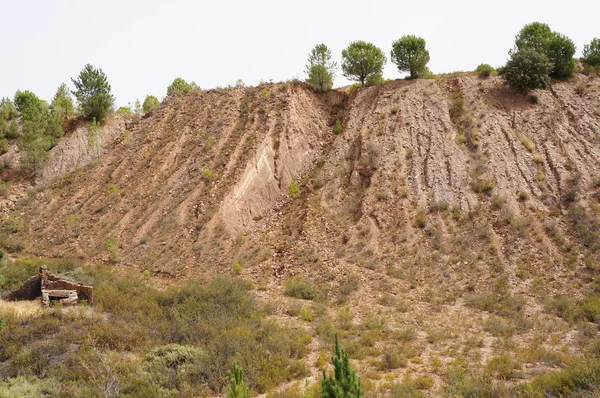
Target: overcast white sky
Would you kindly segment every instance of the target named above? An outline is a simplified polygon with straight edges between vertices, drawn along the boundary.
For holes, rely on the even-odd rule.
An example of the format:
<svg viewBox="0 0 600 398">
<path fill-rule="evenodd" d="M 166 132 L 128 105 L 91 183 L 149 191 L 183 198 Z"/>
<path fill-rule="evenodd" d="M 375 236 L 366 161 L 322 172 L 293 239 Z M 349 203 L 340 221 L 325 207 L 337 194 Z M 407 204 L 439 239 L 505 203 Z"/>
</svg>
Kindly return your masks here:
<svg viewBox="0 0 600 398">
<path fill-rule="evenodd" d="M 552 0 L 505 0 L 501 1 L 449 0 L 409 1 L 304 0 L 295 2 L 280 0 L 228 1 L 154 0 L 96 0 L 0 0 L 0 24 L 2 35 L 0 67 L 0 96 L 13 97 L 16 90 L 31 90 L 43 99 L 50 100 L 58 86 L 76 76 L 86 63 L 102 68 L 107 75 L 118 105 L 125 105 L 152 93 L 161 99 L 166 93 L 166 87 L 177 77 L 197 82 L 203 89 L 234 84 L 237 78 L 255 86 L 260 80 L 282 81 L 294 77 L 305 78 L 304 72 L 308 51 L 318 43 L 325 43 L 331 48 L 338 64 L 342 49 L 354 40 L 371 41 L 386 53 L 388 61 L 384 74 L 385 78 L 399 78 L 399 74 L 389 59 L 391 43 L 403 35 L 412 34 L 425 38 L 431 57 L 429 67 L 435 73 L 474 69 L 480 62 L 498 66 L 504 64 L 516 34 L 523 25 L 535 21 L 547 22 L 553 30 L 566 34 L 576 43 L 578 57 L 584 45 L 600 35 L 600 0 L 581 0 L 575 3 Z M 344 85 L 348 82 L 338 73 L 336 86 Z"/>
</svg>

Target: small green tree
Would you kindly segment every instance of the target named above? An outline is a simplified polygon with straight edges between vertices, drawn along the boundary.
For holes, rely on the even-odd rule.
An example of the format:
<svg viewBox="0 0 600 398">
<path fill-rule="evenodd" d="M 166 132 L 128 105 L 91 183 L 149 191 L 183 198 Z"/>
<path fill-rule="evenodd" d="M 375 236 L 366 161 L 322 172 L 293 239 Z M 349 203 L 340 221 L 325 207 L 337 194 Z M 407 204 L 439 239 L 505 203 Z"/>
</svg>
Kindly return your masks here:
<svg viewBox="0 0 600 398">
<path fill-rule="evenodd" d="M 342 62 L 341 66 L 344 76 L 351 80 L 359 81 L 364 88 L 367 78 L 375 74 L 382 74 L 383 68 L 387 60 L 385 54 L 377 47 L 373 44 L 362 41 L 357 41 L 351 43 L 347 48 L 342 51 Z"/>
<path fill-rule="evenodd" d="M 52 112 L 57 114 L 61 117 L 68 117 L 73 116 L 74 112 L 74 106 L 72 97 L 68 87 L 65 83 L 62 83 L 57 90 L 51 104 L 51 108 Z"/>
<path fill-rule="evenodd" d="M 243 370 L 241 367 L 234 363 L 232 372 L 229 375 L 230 384 L 227 393 L 227 398 L 251 398 L 251 391 L 245 385 L 243 381 Z"/>
<path fill-rule="evenodd" d="M 527 49 L 531 49 L 538 52 L 545 53 L 548 45 L 554 37 L 554 34 L 548 25 L 540 22 L 533 22 L 523 27 L 517 35 L 515 39 L 515 43 L 516 51 Z"/>
<path fill-rule="evenodd" d="M 8 121 L 17 117 L 18 113 L 12 101 L 8 98 L 2 98 L 0 101 L 0 118 Z"/>
<path fill-rule="evenodd" d="M 503 69 L 502 77 L 511 87 L 522 91 L 539 88 L 544 89 L 550 85 L 549 73 L 553 65 L 544 54 L 531 49 L 524 49 L 511 54 L 511 58 Z"/>
<path fill-rule="evenodd" d="M 410 72 L 410 79 L 422 76 L 426 71 L 426 66 L 430 58 L 428 50 L 426 48 L 426 41 L 422 38 L 411 35 L 406 35 L 392 43 L 391 58 L 392 62 L 397 65 L 399 72 Z"/>
<path fill-rule="evenodd" d="M 190 92 L 199 90 L 200 89 L 195 82 L 188 83 L 182 78 L 178 78 L 174 79 L 172 84 L 168 86 L 167 91 L 167 95 L 180 94 L 185 94 Z"/>
<path fill-rule="evenodd" d="M 549 60 L 553 65 L 552 71 L 550 73 L 551 76 L 559 78 L 564 78 L 572 76 L 575 68 L 575 64 L 574 55 L 576 51 L 576 47 L 572 40 L 565 36 L 557 32 L 547 46 L 546 53 Z"/>
<path fill-rule="evenodd" d="M 142 105 L 139 99 L 135 99 L 137 100 L 135 101 L 132 109 L 133 111 L 133 115 L 138 118 L 141 118 L 139 117 L 143 116 L 142 109 Z"/>
<path fill-rule="evenodd" d="M 600 66 L 600 38 L 595 38 L 588 44 L 584 45 L 582 61 L 585 64 L 589 66 L 596 67 Z"/>
<path fill-rule="evenodd" d="M 160 105 L 158 98 L 152 95 L 147 95 L 147 96 L 144 101 L 142 106 L 143 114 L 146 115 L 151 112 L 155 109 Z"/>
<path fill-rule="evenodd" d="M 108 82 L 107 78 L 102 69 L 94 68 L 91 64 L 87 64 L 80 73 L 77 79 L 71 79 L 76 88 L 72 93 L 77 99 L 79 107 L 86 118 L 91 120 L 95 119 L 100 123 L 104 122 L 110 110 L 114 103 L 114 98 L 111 94 L 111 86 Z"/>
<path fill-rule="evenodd" d="M 486 78 L 496 73 L 495 69 L 491 66 L 488 64 L 479 64 L 475 70 L 475 73 L 480 77 Z"/>
<path fill-rule="evenodd" d="M 339 342 L 336 335 L 335 344 L 335 354 L 332 359 L 334 366 L 334 376 L 327 376 L 324 370 L 321 382 L 322 392 L 322 398 L 361 398 L 364 392 L 361 386 L 360 379 L 356 374 L 356 372 L 351 369 L 348 356 L 340 347 Z"/>
<path fill-rule="evenodd" d="M 19 128 L 18 124 L 14 119 L 10 124 L 7 132 L 5 132 L 5 137 L 10 139 L 17 138 L 19 135 Z"/>
<path fill-rule="evenodd" d="M 306 71 L 308 75 L 307 83 L 315 92 L 325 92 L 331 90 L 333 86 L 333 81 L 337 65 L 332 59 L 331 50 L 324 44 L 317 44 L 311 51 L 308 58 L 308 63 Z"/>
<path fill-rule="evenodd" d="M 571 39 L 557 32 L 553 32 L 547 24 L 535 22 L 524 26 L 516 37 L 515 44 L 515 48 L 510 54 L 527 49 L 546 55 L 552 65 L 549 75 L 560 78 L 568 77 L 573 74 L 575 64 L 574 59 L 576 48 Z"/>
<path fill-rule="evenodd" d="M 62 129 L 61 122 L 52 117 L 48 104 L 40 99 L 33 93 L 29 91 L 18 91 L 15 95 L 14 102 L 21 115 L 22 125 L 22 138 L 19 142 L 19 146 L 23 153 L 24 166 L 35 173 L 41 170 L 46 159 L 48 150 L 52 148 L 56 143 L 58 138 L 62 135 Z M 10 128 L 12 130 L 15 121 L 13 121 Z M 9 131 L 11 137 L 14 131 Z"/>
</svg>

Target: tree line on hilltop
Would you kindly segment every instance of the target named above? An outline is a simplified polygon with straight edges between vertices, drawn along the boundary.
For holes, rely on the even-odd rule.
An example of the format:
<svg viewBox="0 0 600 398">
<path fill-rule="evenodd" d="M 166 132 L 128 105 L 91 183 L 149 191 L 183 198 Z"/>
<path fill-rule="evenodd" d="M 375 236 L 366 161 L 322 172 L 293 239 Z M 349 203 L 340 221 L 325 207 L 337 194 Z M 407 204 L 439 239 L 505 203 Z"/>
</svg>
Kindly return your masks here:
<svg viewBox="0 0 600 398">
<path fill-rule="evenodd" d="M 95 125 L 102 124 L 113 110 L 115 98 L 111 93 L 111 87 L 103 70 L 88 64 L 81 71 L 77 78 L 71 80 L 76 90 L 70 91 L 66 84 L 61 84 L 50 104 L 40 99 L 31 91 L 17 91 L 13 99 L 3 98 L 0 102 L 0 155 L 9 151 L 9 140 L 18 139 L 18 145 L 22 151 L 25 166 L 35 173 L 41 169 L 50 149 L 55 146 L 64 134 L 66 123 L 76 117 L 81 117 L 90 121 Z M 520 91 L 548 88 L 552 78 L 564 79 L 573 75 L 576 65 L 574 57 L 576 47 L 572 40 L 565 35 L 551 30 L 547 24 L 535 22 L 524 26 L 516 36 L 515 45 L 509 52 L 509 59 L 505 65 L 497 69 L 487 64 L 480 64 L 474 71 L 482 77 L 498 74 L 513 88 Z M 342 75 L 362 87 L 382 84 L 385 80 L 382 74 L 388 59 L 383 51 L 374 44 L 363 41 L 355 41 L 342 51 L 340 64 Z M 430 56 L 423 38 L 408 34 L 393 42 L 389 57 L 400 73 L 408 73 L 407 79 L 425 78 L 434 76 L 427 66 Z M 306 82 L 311 89 L 320 93 L 330 91 L 339 66 L 326 44 L 318 44 L 310 51 L 305 72 L 307 76 Z M 597 73 L 600 68 L 600 38 L 595 38 L 583 48 L 583 73 Z M 137 99 L 134 105 L 122 106 L 115 112 L 140 117 L 153 111 L 161 103 L 156 96 L 148 95 L 142 103 Z M 188 83 L 178 76 L 167 89 L 167 95 L 185 94 L 201 89 L 195 82 Z M 235 87 L 243 87 L 244 83 L 238 79 Z M 76 107 L 72 95 L 77 101 Z"/>
</svg>

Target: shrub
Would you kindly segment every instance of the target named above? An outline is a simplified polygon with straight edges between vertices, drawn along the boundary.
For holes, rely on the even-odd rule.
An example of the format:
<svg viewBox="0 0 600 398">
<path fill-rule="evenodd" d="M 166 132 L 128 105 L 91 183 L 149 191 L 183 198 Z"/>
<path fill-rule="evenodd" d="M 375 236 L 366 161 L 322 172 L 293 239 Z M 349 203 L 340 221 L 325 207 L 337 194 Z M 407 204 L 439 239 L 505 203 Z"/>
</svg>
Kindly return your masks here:
<svg viewBox="0 0 600 398">
<path fill-rule="evenodd" d="M 337 67 L 336 63 L 331 60 L 331 50 L 324 44 L 318 44 L 310 51 L 306 73 L 308 74 L 307 84 L 316 92 L 325 92 L 332 89 L 335 71 Z"/>
<path fill-rule="evenodd" d="M 515 371 L 520 368 L 519 364 L 514 361 L 509 355 L 502 355 L 500 356 L 496 356 L 490 359 L 486 365 L 485 370 L 488 375 L 492 376 L 496 376 L 503 380 L 508 380 L 512 379 L 515 375 Z"/>
<path fill-rule="evenodd" d="M 595 67 L 600 66 L 600 39 L 596 37 L 590 43 L 583 46 L 583 56 L 581 59 L 585 65 Z"/>
<path fill-rule="evenodd" d="M 167 95 L 171 95 L 186 94 L 193 91 L 199 90 L 199 88 L 195 82 L 188 83 L 183 79 L 178 77 L 173 81 L 171 85 L 168 86 L 167 91 Z"/>
<path fill-rule="evenodd" d="M 130 116 L 134 115 L 133 114 L 131 107 L 132 106 L 122 106 L 117 109 L 116 113 L 119 114 Z"/>
<path fill-rule="evenodd" d="M 90 120 L 94 119 L 101 123 L 105 120 L 114 102 L 114 98 L 111 94 L 111 87 L 104 72 L 100 69 L 94 68 L 91 64 L 87 64 L 80 73 L 77 79 L 71 79 L 77 90 L 73 92 L 78 102 L 79 106 L 85 117 Z"/>
<path fill-rule="evenodd" d="M 575 68 L 575 63 L 574 56 L 576 49 L 575 45 L 572 40 L 562 34 L 556 33 L 552 39 L 548 44 L 546 51 L 549 60 L 553 65 L 550 75 L 559 78 L 564 78 L 572 76 Z"/>
<path fill-rule="evenodd" d="M 574 70 L 575 62 L 574 64 L 575 45 L 569 38 L 559 33 L 553 32 L 547 24 L 538 22 L 534 22 L 523 27 L 517 36 L 515 43 L 516 52 L 527 50 L 531 50 L 540 54 L 545 54 L 551 65 L 550 70 L 548 74 L 558 78 L 571 76 Z"/>
<path fill-rule="evenodd" d="M 215 177 L 214 173 L 208 169 L 204 169 L 202 173 L 201 178 L 207 183 L 209 183 L 213 181 Z"/>
<path fill-rule="evenodd" d="M 181 389 L 185 383 L 193 383 L 195 379 L 202 378 L 205 372 L 204 369 L 207 361 L 206 352 L 196 347 L 177 344 L 162 345 L 155 348 L 146 355 L 144 370 L 150 373 L 155 382 L 167 389 Z"/>
<path fill-rule="evenodd" d="M 106 244 L 106 249 L 108 253 L 110 261 L 114 264 L 118 263 L 120 258 L 120 255 L 119 244 L 116 237 L 112 235 L 108 237 Z"/>
<path fill-rule="evenodd" d="M 316 294 L 314 286 L 303 278 L 299 276 L 295 276 L 288 280 L 285 285 L 285 294 L 288 296 L 308 300 L 312 300 Z"/>
<path fill-rule="evenodd" d="M 418 211 L 415 217 L 415 225 L 417 228 L 424 229 L 427 224 L 427 217 L 425 212 L 421 210 L 419 211 Z"/>
<path fill-rule="evenodd" d="M 422 38 L 411 35 L 406 35 L 392 43 L 391 58 L 392 62 L 397 66 L 399 72 L 409 72 L 411 79 L 422 76 L 426 70 L 426 66 L 430 58 L 428 50 L 426 48 L 426 41 Z"/>
<path fill-rule="evenodd" d="M 232 268 L 233 274 L 238 275 L 241 273 L 243 268 L 241 264 L 237 261 L 236 260 L 233 264 Z"/>
<path fill-rule="evenodd" d="M 582 60 L 585 65 L 593 67 L 597 67 L 600 66 L 600 38 L 595 38 L 588 44 L 584 45 L 583 54 Z"/>
<path fill-rule="evenodd" d="M 385 83 L 385 80 L 381 74 L 374 74 L 368 77 L 365 85 L 368 86 L 376 86 Z"/>
<path fill-rule="evenodd" d="M 381 74 L 384 66 L 387 60 L 383 52 L 373 44 L 362 41 L 357 41 L 351 43 L 347 48 L 342 51 L 342 63 L 341 65 L 344 76 L 351 80 L 358 81 L 364 87 L 367 78 L 375 74 Z"/>
<path fill-rule="evenodd" d="M 479 77 L 486 78 L 490 76 L 495 74 L 496 72 L 494 68 L 488 64 L 479 64 L 475 70 L 475 72 Z"/>
<path fill-rule="evenodd" d="M 9 125 L 8 129 L 5 133 L 5 137 L 9 139 L 13 139 L 19 137 L 19 129 L 18 124 L 17 122 L 13 120 Z"/>
<path fill-rule="evenodd" d="M 333 129 L 333 133 L 336 134 L 337 134 L 341 133 L 342 129 L 342 122 L 338 119 L 336 119 L 335 124 Z"/>
<path fill-rule="evenodd" d="M 301 193 L 301 190 L 295 178 L 292 178 L 292 179 L 288 188 L 288 193 L 290 197 L 290 198 L 295 199 L 299 197 Z"/>
<path fill-rule="evenodd" d="M 52 112 L 55 112 L 61 118 L 73 116 L 74 114 L 74 106 L 72 97 L 67 85 L 64 83 L 62 83 L 57 90 L 53 99 L 51 105 Z"/>
<path fill-rule="evenodd" d="M 5 138 L 0 138 L 0 155 L 7 153 L 9 149 L 9 145 L 7 139 Z"/>
<path fill-rule="evenodd" d="M 15 106 L 12 101 L 8 98 L 2 98 L 0 101 L 0 119 L 9 120 L 16 118 L 18 115 L 17 108 L 16 110 Z"/>
<path fill-rule="evenodd" d="M 504 68 L 502 77 L 510 86 L 518 90 L 524 91 L 532 89 L 544 89 L 548 87 L 550 83 L 549 74 L 552 68 L 552 65 L 547 56 L 530 49 L 524 49 L 511 54 L 511 57 Z"/>
<path fill-rule="evenodd" d="M 312 312 L 308 308 L 304 307 L 302 307 L 301 312 L 301 319 L 306 322 L 312 322 L 313 316 Z"/>
<path fill-rule="evenodd" d="M 160 105 L 158 98 L 152 95 L 147 95 L 143 103 L 142 110 L 143 110 L 143 114 L 146 115 L 153 111 L 155 109 Z"/>
</svg>

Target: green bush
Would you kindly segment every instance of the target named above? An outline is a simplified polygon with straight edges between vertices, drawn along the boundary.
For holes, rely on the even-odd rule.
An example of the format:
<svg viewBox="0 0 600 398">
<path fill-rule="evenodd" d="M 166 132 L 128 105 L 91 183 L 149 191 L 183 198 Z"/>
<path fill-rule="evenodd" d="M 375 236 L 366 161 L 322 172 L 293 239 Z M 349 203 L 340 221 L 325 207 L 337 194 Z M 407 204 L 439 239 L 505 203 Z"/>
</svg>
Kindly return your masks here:
<svg viewBox="0 0 600 398">
<path fill-rule="evenodd" d="M 295 199 L 299 197 L 301 193 L 301 191 L 300 187 L 295 178 L 292 178 L 292 179 L 288 188 L 288 193 L 290 197 L 290 198 Z"/>
<path fill-rule="evenodd" d="M 171 95 L 186 94 L 200 89 L 195 82 L 188 83 L 183 79 L 178 77 L 173 81 L 171 85 L 168 86 L 167 91 L 167 95 Z"/>
<path fill-rule="evenodd" d="M 524 26 L 516 37 L 515 46 L 513 53 L 528 50 L 545 55 L 550 63 L 549 75 L 561 78 L 568 77 L 573 74 L 575 63 L 573 58 L 576 50 L 574 43 L 567 37 L 559 33 L 553 32 L 547 24 L 535 22 Z M 529 87 L 532 88 L 544 88 L 542 87 Z"/>
<path fill-rule="evenodd" d="M 495 74 L 496 74 L 496 72 L 494 68 L 488 64 L 479 64 L 475 70 L 475 72 L 479 77 L 486 78 Z"/>
<path fill-rule="evenodd" d="M 337 119 L 336 118 L 335 124 L 333 129 L 333 133 L 336 134 L 337 134 L 341 133 L 342 129 L 342 124 L 341 120 Z"/>
<path fill-rule="evenodd" d="M 503 69 L 502 77 L 510 86 L 518 90 L 524 91 L 532 89 L 544 89 L 548 87 L 550 83 L 549 74 L 552 69 L 552 65 L 547 56 L 543 54 L 530 49 L 524 49 L 511 54 L 511 58 Z"/>
<path fill-rule="evenodd" d="M 8 98 L 2 98 L 0 101 L 0 119 L 3 119 L 7 121 L 16 118 L 18 115 L 17 108 L 16 110 L 15 106 L 12 101 Z"/>
<path fill-rule="evenodd" d="M 111 94 L 111 85 L 109 84 L 106 76 L 102 69 L 95 68 L 90 64 L 86 64 L 76 79 L 71 79 L 76 89 L 73 93 L 77 99 L 79 107 L 84 116 L 90 120 L 94 119 L 100 123 L 103 123 L 108 115 L 114 103 L 114 98 Z"/>
<path fill-rule="evenodd" d="M 585 65 L 593 67 L 597 67 L 600 66 L 600 38 L 595 38 L 588 44 L 584 45 L 583 54 L 582 60 Z"/>
<path fill-rule="evenodd" d="M 67 85 L 64 83 L 62 83 L 57 90 L 51 104 L 51 110 L 58 115 L 59 118 L 70 117 L 74 115 L 74 106 L 72 97 Z"/>
<path fill-rule="evenodd" d="M 205 351 L 196 347 L 177 344 L 168 344 L 163 346 L 159 346 L 153 349 L 146 356 L 144 369 L 151 374 L 154 381 L 165 389 L 170 389 L 181 390 L 185 384 L 192 384 L 204 378 L 206 373 L 205 368 L 208 361 L 207 355 Z"/>
<path fill-rule="evenodd" d="M 426 48 L 426 41 L 422 38 L 411 35 L 406 35 L 392 43 L 391 58 L 392 61 L 397 67 L 400 72 L 409 72 L 411 79 L 423 76 L 426 71 L 426 66 L 430 58 L 428 50 Z"/>
<path fill-rule="evenodd" d="M 13 139 L 19 137 L 19 127 L 17 122 L 13 120 L 9 125 L 8 129 L 5 133 L 5 137 L 9 139 Z"/>
<path fill-rule="evenodd" d="M 7 153 L 9 149 L 9 145 L 7 139 L 5 138 L 0 138 L 0 155 Z"/>
<path fill-rule="evenodd" d="M 144 115 L 146 115 L 153 111 L 155 109 L 160 105 L 158 98 L 152 95 L 147 95 L 143 103 L 142 108 Z"/>
<path fill-rule="evenodd" d="M 373 75 L 382 73 L 385 64 L 387 60 L 383 52 L 373 44 L 362 41 L 357 41 L 351 43 L 347 48 L 342 51 L 342 62 L 341 66 L 344 76 L 351 80 L 358 81 L 364 87 L 367 78 Z"/>
<path fill-rule="evenodd" d="M 379 74 L 374 74 L 368 77 L 366 81 L 366 86 L 376 86 L 381 85 L 385 83 L 385 80 L 382 75 L 378 73 Z"/>
<path fill-rule="evenodd" d="M 288 296 L 308 300 L 312 300 L 316 294 L 314 286 L 303 278 L 299 276 L 290 278 L 285 285 L 285 294 Z"/>
<path fill-rule="evenodd" d="M 119 114 L 130 116 L 134 115 L 133 114 L 131 107 L 132 106 L 122 106 L 117 109 L 116 113 Z"/>
</svg>

